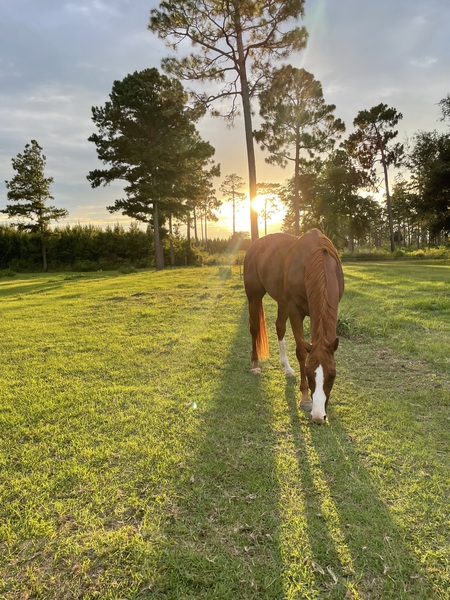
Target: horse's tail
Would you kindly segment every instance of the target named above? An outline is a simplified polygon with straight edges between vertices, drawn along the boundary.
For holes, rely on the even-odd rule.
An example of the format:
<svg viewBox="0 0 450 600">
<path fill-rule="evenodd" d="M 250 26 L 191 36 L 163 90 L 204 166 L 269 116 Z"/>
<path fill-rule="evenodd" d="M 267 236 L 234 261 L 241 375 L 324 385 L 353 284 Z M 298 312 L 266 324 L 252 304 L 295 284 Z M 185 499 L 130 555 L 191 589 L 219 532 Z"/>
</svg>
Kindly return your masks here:
<svg viewBox="0 0 450 600">
<path fill-rule="evenodd" d="M 261 300 L 258 309 L 258 317 L 259 323 L 258 330 L 256 338 L 256 348 L 257 354 L 259 359 L 263 360 L 269 357 L 269 346 L 266 326 L 266 322 L 263 304 L 262 299 Z"/>
</svg>

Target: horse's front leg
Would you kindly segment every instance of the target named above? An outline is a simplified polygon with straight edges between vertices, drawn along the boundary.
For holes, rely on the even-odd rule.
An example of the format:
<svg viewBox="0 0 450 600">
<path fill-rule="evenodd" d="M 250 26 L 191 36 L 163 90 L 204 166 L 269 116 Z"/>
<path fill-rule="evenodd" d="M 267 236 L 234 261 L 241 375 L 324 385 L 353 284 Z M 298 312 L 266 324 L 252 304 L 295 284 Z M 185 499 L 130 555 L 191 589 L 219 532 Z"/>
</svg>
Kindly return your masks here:
<svg viewBox="0 0 450 600">
<path fill-rule="evenodd" d="M 309 344 L 304 340 L 303 333 L 303 317 L 295 310 L 290 312 L 290 321 L 296 343 L 296 354 L 300 368 L 300 388 L 301 396 L 300 407 L 305 410 L 310 411 L 312 410 L 312 400 L 309 394 L 308 382 L 306 375 L 306 359 L 308 352 Z"/>
<path fill-rule="evenodd" d="M 295 376 L 295 371 L 290 365 L 287 355 L 285 338 L 286 328 L 286 323 L 288 316 L 288 311 L 285 305 L 278 304 L 278 313 L 276 323 L 276 328 L 279 345 L 280 355 L 280 360 L 284 370 L 285 376 Z"/>
<path fill-rule="evenodd" d="M 309 390 L 308 383 L 306 375 L 306 361 L 307 353 L 306 344 L 304 340 L 297 344 L 296 352 L 300 367 L 300 387 L 301 397 L 300 406 L 303 410 L 310 411 L 312 410 L 312 400 L 309 394 Z"/>
</svg>

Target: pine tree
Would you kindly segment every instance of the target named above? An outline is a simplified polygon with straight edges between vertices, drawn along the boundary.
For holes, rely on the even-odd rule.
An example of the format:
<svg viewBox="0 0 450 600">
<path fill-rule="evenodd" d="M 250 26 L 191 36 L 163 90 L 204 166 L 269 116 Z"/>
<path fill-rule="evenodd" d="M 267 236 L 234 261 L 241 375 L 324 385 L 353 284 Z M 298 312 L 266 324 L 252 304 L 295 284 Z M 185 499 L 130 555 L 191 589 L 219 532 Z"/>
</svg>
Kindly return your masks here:
<svg viewBox="0 0 450 600">
<path fill-rule="evenodd" d="M 208 107 L 215 101 L 231 100 L 231 109 L 227 116 L 231 118 L 237 113 L 238 105 L 242 103 L 248 163 L 251 236 L 252 240 L 258 239 L 258 218 L 253 202 L 257 194 L 256 166 L 253 137 L 251 100 L 267 76 L 274 61 L 285 59 L 293 52 L 304 48 L 307 36 L 305 28 L 297 26 L 297 20 L 303 16 L 304 0 L 273 0 L 269 2 L 258 0 L 203 0 L 192 2 L 170 0 L 159 3 L 159 8 L 151 11 L 149 28 L 165 41 L 171 49 L 182 50 L 184 41 L 190 43 L 195 50 L 180 58 L 172 57 L 163 60 L 163 68 L 168 72 L 182 79 L 208 83 L 208 93 L 195 95 Z M 212 114 L 220 114 L 216 109 Z"/>
<path fill-rule="evenodd" d="M 236 205 L 241 202 L 246 198 L 246 194 L 239 191 L 244 185 L 243 179 L 235 173 L 226 176 L 219 189 L 226 198 L 226 200 L 232 204 L 232 228 L 233 236 L 236 232 Z"/>
<path fill-rule="evenodd" d="M 47 246 L 50 229 L 49 225 L 51 221 L 56 221 L 67 216 L 69 212 L 65 209 L 59 209 L 53 206 L 47 206 L 46 201 L 53 198 L 50 192 L 50 186 L 53 182 L 53 177 L 45 177 L 46 158 L 42 153 L 42 149 L 36 140 L 31 140 L 31 144 L 26 144 L 24 151 L 12 159 L 12 165 L 16 173 L 10 181 L 6 181 L 7 197 L 11 202 L 1 212 L 7 215 L 12 219 L 18 218 L 17 228 L 37 232 L 41 239 L 44 271 L 47 271 Z"/>
<path fill-rule="evenodd" d="M 401 143 L 392 143 L 399 131 L 393 129 L 403 117 L 395 108 L 391 108 L 382 103 L 367 110 L 360 111 L 352 123 L 357 129 L 349 137 L 345 144 L 348 153 L 355 158 L 366 174 L 368 184 L 376 185 L 377 177 L 375 166 L 378 161 L 382 165 L 384 179 L 389 227 L 391 252 L 395 251 L 395 246 L 392 211 L 389 186 L 388 167 L 393 166 L 399 166 L 403 157 L 404 149 Z"/>
<path fill-rule="evenodd" d="M 335 141 L 345 129 L 344 123 L 334 116 L 335 105 L 325 103 L 321 84 L 312 74 L 303 69 L 298 69 L 288 64 L 272 72 L 271 85 L 260 94 L 260 113 L 264 121 L 259 131 L 255 132 L 255 138 L 270 154 L 266 162 L 284 167 L 291 163 L 294 170 L 294 218 L 295 234 L 300 235 L 300 178 L 307 161 L 325 152 L 332 150 Z"/>
<path fill-rule="evenodd" d="M 87 139 L 95 144 L 99 158 L 108 167 L 91 171 L 87 177 L 93 187 L 108 184 L 117 179 L 125 181 L 125 198 L 116 199 L 113 206 L 107 208 L 112 212 L 119 211 L 139 221 L 150 224 L 154 239 L 156 268 L 161 270 L 164 266 L 162 243 L 163 226 L 171 215 L 177 218 L 183 218 L 189 210 L 189 200 L 195 197 L 201 174 L 206 170 L 214 171 L 210 164 L 215 149 L 207 142 L 202 140 L 194 125 L 201 114 L 187 107 L 187 95 L 179 81 L 160 74 L 157 69 L 153 68 L 129 74 L 121 81 L 115 81 L 109 99 L 103 107 L 92 107 L 92 119 L 98 130 Z"/>
</svg>

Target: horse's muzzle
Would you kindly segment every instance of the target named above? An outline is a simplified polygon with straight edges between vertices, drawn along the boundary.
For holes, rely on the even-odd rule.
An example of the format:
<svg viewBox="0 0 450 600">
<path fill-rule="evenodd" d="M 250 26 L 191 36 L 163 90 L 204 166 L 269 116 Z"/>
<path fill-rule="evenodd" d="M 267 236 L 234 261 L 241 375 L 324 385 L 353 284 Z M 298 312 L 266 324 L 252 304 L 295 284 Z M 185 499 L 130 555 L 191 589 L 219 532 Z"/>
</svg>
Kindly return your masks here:
<svg viewBox="0 0 450 600">
<path fill-rule="evenodd" d="M 314 422 L 317 424 L 322 425 L 326 423 L 327 416 L 325 415 L 327 414 L 320 415 L 322 414 L 312 414 L 311 417 L 313 422 Z"/>
</svg>

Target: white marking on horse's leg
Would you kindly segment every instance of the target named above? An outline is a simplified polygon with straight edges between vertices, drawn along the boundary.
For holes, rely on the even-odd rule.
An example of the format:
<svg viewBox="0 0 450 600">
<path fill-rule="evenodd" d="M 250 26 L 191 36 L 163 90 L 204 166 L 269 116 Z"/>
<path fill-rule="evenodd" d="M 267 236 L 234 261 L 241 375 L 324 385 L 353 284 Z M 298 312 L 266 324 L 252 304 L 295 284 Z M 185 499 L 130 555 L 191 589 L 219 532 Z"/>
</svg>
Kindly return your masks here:
<svg viewBox="0 0 450 600">
<path fill-rule="evenodd" d="M 312 409 L 311 416 L 312 420 L 318 423 L 322 424 L 325 422 L 326 414 L 325 409 L 326 399 L 326 395 L 324 391 L 324 375 L 323 368 L 319 363 L 319 365 L 315 372 L 315 390 L 312 396 Z"/>
<path fill-rule="evenodd" d="M 295 372 L 290 365 L 288 359 L 286 349 L 286 345 L 284 337 L 282 340 L 279 340 L 280 358 L 281 363 L 284 368 L 285 375 L 290 376 L 295 376 Z"/>
</svg>

